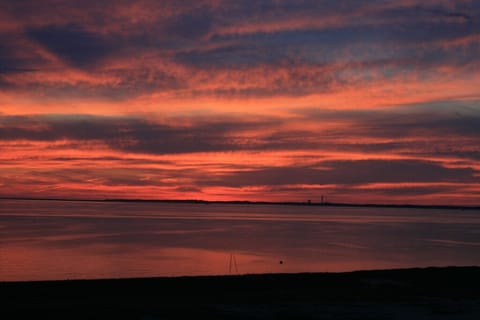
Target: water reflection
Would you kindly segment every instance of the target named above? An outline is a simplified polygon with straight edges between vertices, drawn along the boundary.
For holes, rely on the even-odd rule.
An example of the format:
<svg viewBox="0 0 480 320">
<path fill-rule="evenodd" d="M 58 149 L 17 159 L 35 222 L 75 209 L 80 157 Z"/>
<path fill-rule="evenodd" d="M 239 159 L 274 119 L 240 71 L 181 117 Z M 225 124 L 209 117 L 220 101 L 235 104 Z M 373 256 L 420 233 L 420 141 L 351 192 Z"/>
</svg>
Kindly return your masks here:
<svg viewBox="0 0 480 320">
<path fill-rule="evenodd" d="M 235 255 L 239 273 L 346 271 L 350 270 L 439 265 L 479 265 L 480 219 L 478 212 L 433 210 L 311 207 L 172 204 L 32 201 L 0 201 L 0 280 L 62 279 L 69 278 L 108 278 L 129 277 L 228 274 L 231 255 Z"/>
</svg>

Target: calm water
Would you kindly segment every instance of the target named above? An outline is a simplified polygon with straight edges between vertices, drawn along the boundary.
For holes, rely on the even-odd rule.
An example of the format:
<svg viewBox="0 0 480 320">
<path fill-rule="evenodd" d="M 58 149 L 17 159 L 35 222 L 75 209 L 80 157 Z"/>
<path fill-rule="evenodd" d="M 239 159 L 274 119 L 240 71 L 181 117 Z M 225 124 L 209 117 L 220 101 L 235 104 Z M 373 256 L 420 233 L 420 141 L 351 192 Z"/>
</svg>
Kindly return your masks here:
<svg viewBox="0 0 480 320">
<path fill-rule="evenodd" d="M 46 201 L 20 201 L 0 200 L 0 280 L 23 280 L 198 275 L 239 273 L 343 271 L 366 269 L 456 265 L 480 265 L 480 212 L 456 210 L 345 208 L 336 207 L 202 204 L 122 203 Z"/>
</svg>

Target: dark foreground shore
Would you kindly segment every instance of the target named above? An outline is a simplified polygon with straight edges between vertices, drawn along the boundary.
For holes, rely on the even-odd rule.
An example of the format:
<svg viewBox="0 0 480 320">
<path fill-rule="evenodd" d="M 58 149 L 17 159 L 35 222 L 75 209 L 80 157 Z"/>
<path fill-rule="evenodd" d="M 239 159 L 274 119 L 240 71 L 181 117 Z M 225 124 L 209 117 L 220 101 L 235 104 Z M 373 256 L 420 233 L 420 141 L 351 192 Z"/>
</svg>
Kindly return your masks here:
<svg viewBox="0 0 480 320">
<path fill-rule="evenodd" d="M 1 311 L 2 319 L 17 319 L 21 318 L 38 319 L 476 319 L 480 319 L 480 267 L 449 267 L 437 268 L 367 271 L 341 273 L 275 274 L 234 276 L 90 280 L 31 282 L 0 282 Z"/>
</svg>

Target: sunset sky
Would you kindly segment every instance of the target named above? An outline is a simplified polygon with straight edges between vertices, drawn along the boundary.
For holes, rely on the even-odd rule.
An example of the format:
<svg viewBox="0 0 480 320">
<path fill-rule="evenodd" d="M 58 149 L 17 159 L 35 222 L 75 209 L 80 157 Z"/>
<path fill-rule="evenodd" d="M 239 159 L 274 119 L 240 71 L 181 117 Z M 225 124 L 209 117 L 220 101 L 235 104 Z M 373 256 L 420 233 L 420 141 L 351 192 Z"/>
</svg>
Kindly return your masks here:
<svg viewBox="0 0 480 320">
<path fill-rule="evenodd" d="M 184 1 L 17 0 L 0 2 L 0 197 L 80 198 L 85 199 L 119 198 L 296 201 L 320 201 L 322 194 L 331 202 L 357 202 L 472 205 L 480 203 L 480 1 L 356 1 L 243 1 L 198 0 Z"/>
</svg>

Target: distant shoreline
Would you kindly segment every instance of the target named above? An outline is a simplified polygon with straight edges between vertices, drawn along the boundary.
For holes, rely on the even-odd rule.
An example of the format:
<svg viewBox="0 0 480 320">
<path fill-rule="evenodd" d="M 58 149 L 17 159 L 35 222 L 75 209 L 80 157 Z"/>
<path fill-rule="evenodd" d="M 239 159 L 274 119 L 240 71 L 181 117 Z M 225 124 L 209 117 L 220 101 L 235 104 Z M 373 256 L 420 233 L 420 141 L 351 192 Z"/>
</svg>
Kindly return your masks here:
<svg viewBox="0 0 480 320">
<path fill-rule="evenodd" d="M 0 197 L 0 200 L 12 200 L 35 201 L 57 201 L 90 202 L 103 202 L 154 203 L 169 203 L 204 204 L 227 204 L 250 205 L 273 205 L 296 206 L 319 206 L 342 207 L 360 207 L 383 208 L 401 208 L 424 209 L 437 209 L 460 210 L 480 210 L 480 205 L 467 206 L 457 205 L 427 205 L 405 204 L 359 203 L 322 202 L 302 202 L 288 201 L 284 202 L 266 201 L 248 201 L 244 200 L 228 201 L 214 201 L 191 199 L 125 199 L 121 198 L 101 199 L 79 199 L 57 198 L 44 198 L 22 197 Z"/>
</svg>

